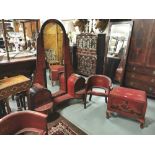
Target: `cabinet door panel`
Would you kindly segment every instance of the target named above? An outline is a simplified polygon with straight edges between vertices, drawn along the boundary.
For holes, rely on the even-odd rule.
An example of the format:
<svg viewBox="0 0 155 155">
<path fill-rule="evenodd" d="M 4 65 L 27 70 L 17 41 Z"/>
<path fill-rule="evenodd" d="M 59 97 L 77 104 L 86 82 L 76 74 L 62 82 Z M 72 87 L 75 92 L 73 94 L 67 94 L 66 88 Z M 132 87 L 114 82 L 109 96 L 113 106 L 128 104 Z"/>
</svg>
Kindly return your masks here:
<svg viewBox="0 0 155 155">
<path fill-rule="evenodd" d="M 134 25 L 133 31 L 132 34 L 130 47 L 129 52 L 129 57 L 128 62 L 132 64 L 132 63 L 141 65 L 145 65 L 147 52 L 148 52 L 148 47 L 149 41 L 148 41 L 150 38 L 152 27 L 152 22 L 154 21 L 150 20 L 146 20 L 147 19 L 143 20 L 135 20 Z"/>
<path fill-rule="evenodd" d="M 146 66 L 151 67 L 155 67 L 155 21 L 154 19 L 153 28 L 151 34 L 151 36 L 149 48 L 147 59 L 147 61 L 145 62 L 147 62 Z"/>
<path fill-rule="evenodd" d="M 150 96 L 155 97 L 155 20 L 151 19 L 147 20 L 147 19 L 143 20 L 134 20 L 134 25 L 132 34 L 131 41 L 127 63 L 124 86 L 125 86 L 146 91 L 148 96 Z"/>
</svg>

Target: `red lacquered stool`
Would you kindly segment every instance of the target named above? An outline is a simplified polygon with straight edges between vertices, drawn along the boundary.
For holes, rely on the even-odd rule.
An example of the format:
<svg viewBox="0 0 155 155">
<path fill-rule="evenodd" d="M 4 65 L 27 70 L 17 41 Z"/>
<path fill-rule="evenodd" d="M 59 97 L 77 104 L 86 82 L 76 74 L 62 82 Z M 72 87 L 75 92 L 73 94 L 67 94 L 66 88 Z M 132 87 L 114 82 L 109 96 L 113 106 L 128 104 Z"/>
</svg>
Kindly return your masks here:
<svg viewBox="0 0 155 155">
<path fill-rule="evenodd" d="M 106 115 L 108 119 L 110 117 L 110 112 L 115 112 L 123 116 L 130 117 L 128 118 L 133 118 L 140 122 L 140 127 L 142 128 L 144 127 L 145 117 L 146 109 L 147 105 L 147 101 L 146 92 L 144 91 L 127 88 L 121 87 L 115 87 L 117 88 L 113 88 L 113 89 L 110 93 L 108 101 L 107 110 Z"/>
</svg>

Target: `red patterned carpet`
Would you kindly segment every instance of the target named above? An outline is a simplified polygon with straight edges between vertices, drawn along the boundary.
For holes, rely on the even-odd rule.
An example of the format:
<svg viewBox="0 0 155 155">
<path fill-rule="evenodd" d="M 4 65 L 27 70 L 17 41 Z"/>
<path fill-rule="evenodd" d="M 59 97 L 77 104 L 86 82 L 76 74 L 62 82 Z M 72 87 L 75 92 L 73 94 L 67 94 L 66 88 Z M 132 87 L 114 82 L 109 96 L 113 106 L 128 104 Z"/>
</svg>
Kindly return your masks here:
<svg viewBox="0 0 155 155">
<path fill-rule="evenodd" d="M 48 123 L 48 135 L 85 135 L 87 134 L 80 129 L 64 118 L 65 117 L 60 116 L 55 120 L 53 121 Z"/>
</svg>

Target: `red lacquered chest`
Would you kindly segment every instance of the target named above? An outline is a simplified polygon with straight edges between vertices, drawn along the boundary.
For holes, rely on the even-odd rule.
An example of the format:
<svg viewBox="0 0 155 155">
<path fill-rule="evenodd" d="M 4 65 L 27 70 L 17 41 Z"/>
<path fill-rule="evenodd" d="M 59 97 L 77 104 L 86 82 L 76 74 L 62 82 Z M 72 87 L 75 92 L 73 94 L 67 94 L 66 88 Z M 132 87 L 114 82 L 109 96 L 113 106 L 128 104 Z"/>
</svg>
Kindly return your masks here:
<svg viewBox="0 0 155 155">
<path fill-rule="evenodd" d="M 145 114 L 147 105 L 147 101 L 146 92 L 144 91 L 127 88 L 121 87 L 115 87 L 117 88 L 113 88 L 113 89 L 110 93 L 108 101 L 107 110 L 106 115 L 108 119 L 110 117 L 110 112 L 115 112 L 123 116 L 130 117 L 128 118 L 133 118 L 140 122 L 140 127 L 143 128 L 145 120 Z"/>
</svg>

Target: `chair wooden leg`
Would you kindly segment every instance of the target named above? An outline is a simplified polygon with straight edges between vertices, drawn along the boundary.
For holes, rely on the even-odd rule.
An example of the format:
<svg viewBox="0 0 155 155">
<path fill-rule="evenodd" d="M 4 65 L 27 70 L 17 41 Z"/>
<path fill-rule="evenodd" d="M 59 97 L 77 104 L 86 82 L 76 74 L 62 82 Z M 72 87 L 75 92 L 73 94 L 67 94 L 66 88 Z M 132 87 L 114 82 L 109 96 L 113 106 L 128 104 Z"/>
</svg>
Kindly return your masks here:
<svg viewBox="0 0 155 155">
<path fill-rule="evenodd" d="M 27 104 L 28 110 L 32 110 L 32 106 L 30 98 L 30 93 L 28 89 L 25 93 L 25 95 L 27 98 Z"/>
<path fill-rule="evenodd" d="M 84 100 L 84 109 L 86 109 L 86 103 L 87 95 L 85 95 Z"/>
<path fill-rule="evenodd" d="M 26 104 L 25 99 L 25 95 L 23 93 L 22 97 L 22 101 L 24 109 L 25 111 L 26 109 Z"/>
<path fill-rule="evenodd" d="M 90 100 L 91 102 L 92 94 L 90 94 L 89 98 L 89 102 Z"/>
<path fill-rule="evenodd" d="M 18 111 L 21 111 L 22 110 L 21 107 L 19 96 L 16 96 L 15 98 L 17 105 Z"/>
<path fill-rule="evenodd" d="M 7 111 L 8 114 L 11 113 L 11 109 L 9 105 L 9 99 L 8 98 L 6 99 L 5 100 Z"/>
<path fill-rule="evenodd" d="M 86 103 L 84 101 L 84 109 L 86 109 Z"/>
<path fill-rule="evenodd" d="M 105 96 L 105 101 L 107 104 L 107 96 Z"/>
<path fill-rule="evenodd" d="M 19 99 L 21 108 L 23 108 L 24 104 L 23 103 L 22 95 L 20 93 Z"/>
<path fill-rule="evenodd" d="M 5 102 L 6 101 L 2 100 L 0 102 L 0 118 L 6 115 L 7 115 L 7 113 L 5 107 Z"/>
<path fill-rule="evenodd" d="M 12 100 L 14 100 L 14 95 L 11 96 Z"/>
<path fill-rule="evenodd" d="M 85 96 L 82 97 L 83 103 L 85 100 Z"/>
</svg>

